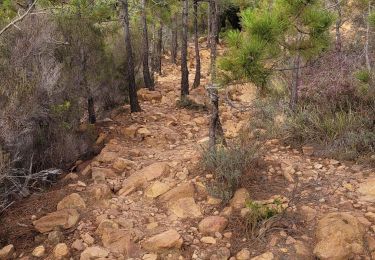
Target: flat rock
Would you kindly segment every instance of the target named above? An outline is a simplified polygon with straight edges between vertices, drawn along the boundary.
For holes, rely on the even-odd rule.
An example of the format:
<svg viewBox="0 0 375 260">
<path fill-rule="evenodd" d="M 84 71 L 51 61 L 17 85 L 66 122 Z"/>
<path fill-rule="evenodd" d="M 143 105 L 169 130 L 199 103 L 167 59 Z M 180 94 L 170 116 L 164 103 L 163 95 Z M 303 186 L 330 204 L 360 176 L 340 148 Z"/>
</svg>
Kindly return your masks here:
<svg viewBox="0 0 375 260">
<path fill-rule="evenodd" d="M 121 195 L 125 196 L 131 193 L 148 182 L 156 179 L 169 173 L 169 167 L 167 163 L 165 162 L 158 162 L 153 164 L 152 164 L 135 173 L 126 179 L 123 183 L 121 190 L 119 191 L 119 195 Z"/>
<path fill-rule="evenodd" d="M 107 184 L 103 183 L 100 183 L 90 186 L 89 190 L 88 190 L 93 199 L 98 200 L 96 201 L 101 200 L 110 199 L 112 196 L 112 192 L 110 188 Z"/>
<path fill-rule="evenodd" d="M 363 183 L 362 182 L 359 186 L 358 190 L 357 190 L 360 194 L 360 200 L 368 202 L 375 202 L 375 178 L 365 180 Z"/>
<path fill-rule="evenodd" d="M 339 260 L 350 259 L 355 256 L 361 254 L 363 250 L 364 229 L 356 217 L 348 213 L 329 213 L 320 220 L 319 221 L 316 230 L 317 244 L 314 250 L 314 255 L 320 259 L 335 259 Z"/>
<path fill-rule="evenodd" d="M 161 202 L 168 202 L 175 201 L 182 198 L 193 197 L 194 197 L 195 191 L 195 189 L 194 184 L 189 182 L 190 183 L 185 183 L 172 189 L 159 197 L 158 200 Z"/>
<path fill-rule="evenodd" d="M 97 161 L 104 163 L 110 163 L 114 161 L 118 156 L 118 153 L 116 152 L 112 152 L 104 150 L 102 150 L 102 151 L 96 158 Z"/>
<path fill-rule="evenodd" d="M 145 191 L 145 196 L 151 198 L 156 198 L 165 193 L 170 189 L 170 185 L 169 185 L 165 183 L 159 182 L 161 181 L 156 181 L 148 187 Z"/>
<path fill-rule="evenodd" d="M 131 240 L 131 236 L 128 231 L 124 230 L 107 228 L 103 231 L 101 236 L 104 247 L 108 249 L 110 252 L 114 253 L 118 253 L 123 255 L 127 257 L 133 257 L 138 250 L 138 249 L 135 245 Z"/>
<path fill-rule="evenodd" d="M 50 213 L 43 217 L 33 222 L 34 225 L 37 230 L 41 233 L 45 233 L 53 230 L 56 228 L 61 227 L 65 229 L 68 229 L 74 226 L 78 221 L 80 216 L 77 210 L 75 209 L 65 209 Z"/>
<path fill-rule="evenodd" d="M 249 193 L 246 188 L 241 188 L 236 191 L 233 197 L 230 202 L 230 206 L 234 209 L 240 209 L 245 207 L 246 203 L 246 202 L 250 197 Z"/>
<path fill-rule="evenodd" d="M 182 198 L 172 202 L 169 206 L 169 210 L 174 214 L 180 218 L 197 218 L 202 216 L 202 214 L 200 208 L 195 202 L 194 198 Z"/>
<path fill-rule="evenodd" d="M 84 250 L 81 254 L 80 256 L 80 260 L 89 260 L 101 258 L 105 258 L 109 255 L 109 251 L 107 249 L 97 246 L 92 246 L 94 247 L 89 247 Z"/>
<path fill-rule="evenodd" d="M 78 209 L 85 209 L 86 207 L 85 201 L 84 201 L 80 195 L 76 193 L 72 193 L 61 200 L 57 205 L 57 210 L 67 209 L 71 208 Z"/>
<path fill-rule="evenodd" d="M 228 223 L 228 221 L 225 217 L 219 216 L 210 216 L 205 218 L 198 224 L 199 231 L 203 234 L 215 234 L 215 232 L 219 232 L 222 233 L 226 227 Z"/>
<path fill-rule="evenodd" d="M 15 251 L 14 246 L 11 244 L 6 246 L 1 249 L 0 250 L 0 259 L 9 259 L 13 256 L 12 255 Z"/>
<path fill-rule="evenodd" d="M 171 229 L 160 234 L 154 236 L 146 240 L 142 245 L 145 250 L 152 252 L 159 252 L 170 249 L 180 249 L 182 245 L 183 241 L 180 234 L 175 230 Z"/>
<path fill-rule="evenodd" d="M 273 260 L 274 258 L 274 256 L 272 252 L 267 252 L 263 254 L 255 257 L 251 258 L 251 260 Z"/>
</svg>

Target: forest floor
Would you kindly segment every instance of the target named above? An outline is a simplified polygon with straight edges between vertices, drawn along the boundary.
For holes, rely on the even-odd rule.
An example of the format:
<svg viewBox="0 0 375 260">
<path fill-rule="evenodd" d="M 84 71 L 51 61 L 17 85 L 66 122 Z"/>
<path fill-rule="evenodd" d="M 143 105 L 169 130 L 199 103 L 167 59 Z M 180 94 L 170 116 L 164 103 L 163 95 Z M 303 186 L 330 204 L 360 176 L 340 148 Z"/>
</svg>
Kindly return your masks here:
<svg viewBox="0 0 375 260">
<path fill-rule="evenodd" d="M 81 162 L 74 173 L 69 173 L 55 186 L 45 192 L 39 193 L 13 205 L 1 218 L 0 225 L 0 245 L 7 246 L 0 250 L 0 258 L 41 259 L 209 259 L 213 260 L 230 259 L 302 259 L 375 259 L 375 171 L 364 166 L 309 156 L 289 147 L 285 147 L 277 140 L 271 140 L 264 144 L 266 148 L 261 169 L 249 172 L 249 178 L 236 193 L 228 206 L 208 195 L 206 187 L 212 180 L 212 175 L 203 172 L 199 164 L 202 147 L 208 138 L 209 112 L 178 108 L 175 103 L 179 96 L 179 68 L 174 65 L 166 65 L 162 76 L 157 78 L 156 93 L 141 91 L 140 96 L 143 112 L 130 114 L 127 106 L 114 111 L 109 122 L 102 129 L 101 141 L 106 140 L 105 148 L 91 161 Z M 276 198 L 289 205 L 287 213 L 268 222 L 261 237 L 252 238 L 245 224 L 245 200 L 272 201 Z M 229 141 L 237 135 L 240 127 L 249 121 L 249 115 L 232 108 L 223 103 L 220 107 L 223 126 Z M 192 91 L 192 97 L 197 100 L 204 101 L 209 59 L 208 50 L 202 49 L 203 74 L 202 87 Z M 240 100 L 251 100 L 252 94 L 240 87 L 236 96 Z"/>
</svg>

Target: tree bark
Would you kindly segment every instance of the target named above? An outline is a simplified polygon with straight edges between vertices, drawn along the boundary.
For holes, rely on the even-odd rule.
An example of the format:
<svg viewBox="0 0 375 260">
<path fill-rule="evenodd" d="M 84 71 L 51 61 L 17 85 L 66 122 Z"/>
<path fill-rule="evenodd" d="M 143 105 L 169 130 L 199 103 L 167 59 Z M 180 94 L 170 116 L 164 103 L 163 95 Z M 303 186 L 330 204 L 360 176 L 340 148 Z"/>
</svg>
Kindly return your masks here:
<svg viewBox="0 0 375 260">
<path fill-rule="evenodd" d="M 177 60 L 178 44 L 178 21 L 177 14 L 174 14 L 172 24 L 172 30 L 171 47 L 171 61 L 173 64 L 177 64 Z"/>
<path fill-rule="evenodd" d="M 157 31 L 157 35 L 156 50 L 156 62 L 155 70 L 160 76 L 162 73 L 162 48 L 163 26 L 162 24 L 161 21 Z"/>
<path fill-rule="evenodd" d="M 127 52 L 127 77 L 129 88 L 129 98 L 130 102 L 131 112 L 140 112 L 141 108 L 138 102 L 138 100 L 135 81 L 134 64 L 132 48 L 130 32 L 129 18 L 128 7 L 128 0 L 121 0 L 123 11 L 125 43 Z"/>
<path fill-rule="evenodd" d="M 369 17 L 371 13 L 371 1 L 369 1 L 368 6 L 367 22 L 366 35 L 365 49 L 365 53 L 366 65 L 368 72 L 371 72 L 372 68 L 371 67 L 371 61 L 369 56 L 370 40 L 370 24 Z"/>
<path fill-rule="evenodd" d="M 183 2 L 182 23 L 182 34 L 181 55 L 181 75 L 182 73 L 181 82 L 181 99 L 185 98 L 189 93 L 189 78 L 188 80 L 189 74 L 187 61 L 188 41 L 188 9 L 189 7 L 188 0 L 184 0 Z"/>
<path fill-rule="evenodd" d="M 211 16 L 212 18 L 212 12 L 211 8 L 212 8 L 211 0 L 209 0 L 208 12 L 207 17 L 207 45 L 208 49 L 210 47 L 211 35 L 212 21 Z"/>
<path fill-rule="evenodd" d="M 336 43 L 335 45 L 336 51 L 341 52 L 342 48 L 342 39 L 341 35 L 342 17 L 342 11 L 341 7 L 340 0 L 336 0 L 336 11 L 337 9 L 338 16 L 335 27 L 336 35 Z"/>
<path fill-rule="evenodd" d="M 87 101 L 88 103 L 88 119 L 90 124 L 95 124 L 96 122 L 96 117 L 95 112 L 94 101 L 93 97 L 89 97 Z"/>
<path fill-rule="evenodd" d="M 211 82 L 208 88 L 208 93 L 211 100 L 211 116 L 209 132 L 209 150 L 216 150 L 216 145 L 220 138 L 220 142 L 224 145 L 226 145 L 226 142 L 222 125 L 220 121 L 219 110 L 219 99 L 218 86 L 214 83 L 216 83 L 216 69 L 217 47 L 217 43 L 216 39 L 218 36 L 218 0 L 210 0 L 211 20 L 212 24 L 211 24 L 210 47 L 210 55 L 211 63 L 210 68 Z"/>
<path fill-rule="evenodd" d="M 149 47 L 148 32 L 146 14 L 146 0 L 142 0 L 141 3 L 142 4 L 141 9 L 141 17 L 143 32 L 143 38 L 142 42 L 143 52 L 142 58 L 143 62 L 143 73 L 144 81 L 146 88 L 147 88 L 152 91 L 155 90 L 153 81 L 150 74 L 149 61 Z"/>
<path fill-rule="evenodd" d="M 300 71 L 301 55 L 302 54 L 298 53 L 294 60 L 293 79 L 292 87 L 291 91 L 290 108 L 292 111 L 296 111 L 296 109 L 298 101 L 298 93 L 300 81 Z"/>
<path fill-rule="evenodd" d="M 201 78 L 201 69 L 200 52 L 199 48 L 198 29 L 198 1 L 196 0 L 194 0 L 194 15 L 193 13 L 194 19 L 194 35 L 195 53 L 196 67 L 194 83 L 193 84 L 193 88 L 195 88 L 199 87 Z"/>
</svg>

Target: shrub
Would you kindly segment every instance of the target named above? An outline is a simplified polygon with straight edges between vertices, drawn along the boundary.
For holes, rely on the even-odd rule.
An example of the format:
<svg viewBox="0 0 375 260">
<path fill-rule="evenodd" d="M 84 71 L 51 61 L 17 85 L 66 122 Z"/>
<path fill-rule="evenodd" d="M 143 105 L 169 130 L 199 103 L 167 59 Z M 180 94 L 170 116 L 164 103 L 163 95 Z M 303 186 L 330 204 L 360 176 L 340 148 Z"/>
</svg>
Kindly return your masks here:
<svg viewBox="0 0 375 260">
<path fill-rule="evenodd" d="M 203 153 L 202 160 L 203 168 L 214 175 L 214 180 L 208 188 L 210 194 L 215 197 L 222 199 L 225 202 L 229 201 L 233 195 L 234 191 L 239 187 L 241 178 L 250 167 L 255 166 L 259 158 L 260 150 L 258 145 L 254 144 L 253 146 L 234 145 L 230 147 L 219 147 L 215 150 L 205 150 Z"/>
<path fill-rule="evenodd" d="M 191 99 L 187 97 L 185 97 L 180 100 L 178 100 L 176 104 L 178 108 L 183 108 L 192 110 L 205 111 L 207 110 L 207 107 L 205 105 L 199 104 L 195 102 Z"/>
</svg>

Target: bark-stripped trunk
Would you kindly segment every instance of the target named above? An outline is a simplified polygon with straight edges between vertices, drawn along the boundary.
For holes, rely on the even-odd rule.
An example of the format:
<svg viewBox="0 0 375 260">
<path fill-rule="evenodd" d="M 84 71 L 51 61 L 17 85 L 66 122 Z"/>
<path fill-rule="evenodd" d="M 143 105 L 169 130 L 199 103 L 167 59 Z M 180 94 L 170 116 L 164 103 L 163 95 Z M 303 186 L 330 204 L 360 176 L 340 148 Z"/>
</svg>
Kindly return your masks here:
<svg viewBox="0 0 375 260">
<path fill-rule="evenodd" d="M 194 12 L 193 16 L 194 20 L 194 35 L 195 53 L 196 69 L 194 82 L 193 84 L 193 88 L 195 88 L 199 87 L 201 78 L 201 68 L 200 53 L 199 48 L 198 29 L 198 1 L 196 0 L 194 0 Z"/>
<path fill-rule="evenodd" d="M 209 150 L 215 150 L 216 144 L 220 141 L 224 145 L 226 145 L 224 134 L 220 120 L 219 113 L 219 102 L 218 85 L 216 85 L 216 69 L 217 47 L 217 43 L 216 39 L 218 34 L 218 0 L 210 0 L 210 10 L 212 11 L 211 18 L 212 24 L 211 24 L 210 47 L 210 54 L 211 64 L 210 66 L 211 82 L 208 88 L 208 93 L 211 100 L 211 107 L 212 105 L 209 133 Z"/>
<path fill-rule="evenodd" d="M 129 98 L 131 110 L 131 112 L 137 112 L 141 111 L 141 108 L 138 102 L 138 100 L 135 81 L 134 64 L 132 48 L 131 40 L 130 35 L 129 14 L 128 11 L 128 0 L 121 0 L 123 11 L 125 43 L 127 52 L 127 79 L 129 87 Z"/>
<path fill-rule="evenodd" d="M 171 47 L 171 61 L 173 64 L 177 64 L 177 60 L 178 44 L 178 21 L 177 14 L 174 14 L 172 24 L 172 30 Z"/>
<path fill-rule="evenodd" d="M 342 11 L 341 7 L 340 0 L 336 0 L 336 8 L 338 16 L 335 27 L 336 35 L 336 43 L 335 45 L 336 51 L 341 52 L 342 48 L 342 39 L 341 35 L 342 17 Z"/>
<path fill-rule="evenodd" d="M 143 37 L 142 41 L 143 53 L 142 57 L 143 65 L 143 74 L 145 86 L 150 90 L 155 90 L 153 81 L 150 74 L 149 61 L 149 47 L 148 32 L 146 14 L 146 0 L 142 0 L 141 2 L 142 6 L 141 11 L 141 16 L 143 32 Z"/>
<path fill-rule="evenodd" d="M 187 54 L 188 48 L 187 50 L 188 38 L 188 10 L 189 6 L 188 4 L 188 0 L 184 0 L 183 2 L 182 23 L 182 34 L 181 55 L 181 75 L 182 73 L 181 82 L 181 99 L 185 98 L 189 93 L 189 80 L 188 78 L 189 74 L 187 60 Z"/>
</svg>

